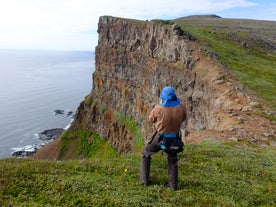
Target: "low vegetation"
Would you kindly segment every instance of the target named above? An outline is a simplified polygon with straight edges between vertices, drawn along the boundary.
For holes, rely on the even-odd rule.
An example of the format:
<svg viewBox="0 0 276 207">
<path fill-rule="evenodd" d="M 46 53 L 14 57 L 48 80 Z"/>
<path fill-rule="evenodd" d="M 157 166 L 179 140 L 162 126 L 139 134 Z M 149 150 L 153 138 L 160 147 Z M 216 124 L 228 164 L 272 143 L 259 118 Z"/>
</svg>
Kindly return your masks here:
<svg viewBox="0 0 276 207">
<path fill-rule="evenodd" d="M 139 170 L 140 154 L 136 153 L 119 157 L 116 153 L 101 147 L 94 147 L 88 155 L 91 158 L 68 161 L 47 161 L 27 159 L 17 159 L 13 158 L 0 160 L 0 206 L 7 206 L 121 206 L 238 206 L 276 206 L 276 151 L 272 148 L 251 147 L 249 152 L 236 147 L 212 140 L 207 140 L 198 145 L 187 145 L 184 152 L 179 155 L 179 190 L 171 191 L 167 186 L 167 177 L 166 154 L 159 153 L 152 158 L 151 185 L 146 187 L 139 184 Z"/>
<path fill-rule="evenodd" d="M 102 138 L 97 134 L 87 130 L 77 129 L 74 130 L 70 129 L 66 131 L 65 131 L 62 137 L 61 143 L 61 147 L 59 151 L 58 158 L 62 160 L 73 159 L 88 158 L 98 156 L 98 153 L 102 154 L 99 156 L 107 158 L 114 157 L 118 156 L 118 153 L 113 150 L 108 142 Z"/>
<path fill-rule="evenodd" d="M 189 33 L 198 39 L 203 51 L 208 55 L 218 60 L 228 68 L 232 70 L 241 83 L 253 90 L 257 95 L 265 100 L 265 104 L 269 104 L 275 111 L 276 107 L 276 45 L 275 46 L 276 39 L 272 37 L 276 32 L 275 27 L 276 23 L 274 23 L 274 27 L 271 27 L 272 22 L 266 23 L 264 20 L 263 22 L 246 20 L 236 20 L 216 18 L 207 19 L 205 18 L 184 18 L 175 20 L 183 30 Z"/>
<path fill-rule="evenodd" d="M 114 121 L 118 121 L 121 125 L 122 124 L 131 132 L 134 137 L 134 143 L 133 152 L 139 152 L 139 150 L 141 150 L 144 144 L 143 137 L 141 130 L 140 126 L 139 128 L 138 126 L 134 119 L 130 118 L 123 114 L 118 112 L 115 112 L 115 116 L 116 120 Z"/>
</svg>

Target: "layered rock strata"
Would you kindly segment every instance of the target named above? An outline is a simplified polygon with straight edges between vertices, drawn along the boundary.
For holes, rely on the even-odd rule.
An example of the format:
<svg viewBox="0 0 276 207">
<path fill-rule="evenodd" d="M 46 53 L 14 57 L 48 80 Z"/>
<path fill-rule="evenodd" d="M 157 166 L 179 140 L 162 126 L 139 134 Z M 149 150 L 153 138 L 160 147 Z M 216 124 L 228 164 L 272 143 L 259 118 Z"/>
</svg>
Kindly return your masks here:
<svg viewBox="0 0 276 207">
<path fill-rule="evenodd" d="M 203 132 L 200 138 L 207 138 L 213 136 L 219 139 L 235 139 L 239 140 L 250 139 L 257 141 L 262 140 L 262 136 L 258 130 L 267 131 L 268 135 L 275 134 L 275 129 L 269 125 L 265 119 L 259 118 L 257 126 L 252 127 L 250 114 L 258 102 L 254 100 L 240 84 L 236 83 L 230 72 L 217 62 L 202 54 L 194 37 L 183 31 L 175 24 L 166 24 L 159 21 L 141 21 L 104 16 L 99 18 L 98 29 L 98 45 L 96 49 L 96 69 L 93 75 L 93 90 L 80 105 L 71 129 L 80 128 L 97 132 L 101 137 L 108 139 L 113 148 L 122 153 L 131 151 L 139 128 L 144 138 L 151 136 L 154 130 L 153 126 L 148 121 L 148 115 L 153 106 L 158 103 L 158 96 L 163 87 L 169 85 L 175 88 L 178 96 L 187 107 L 188 111 L 188 119 L 182 128 L 191 132 L 186 141 L 193 142 L 192 132 Z"/>
</svg>

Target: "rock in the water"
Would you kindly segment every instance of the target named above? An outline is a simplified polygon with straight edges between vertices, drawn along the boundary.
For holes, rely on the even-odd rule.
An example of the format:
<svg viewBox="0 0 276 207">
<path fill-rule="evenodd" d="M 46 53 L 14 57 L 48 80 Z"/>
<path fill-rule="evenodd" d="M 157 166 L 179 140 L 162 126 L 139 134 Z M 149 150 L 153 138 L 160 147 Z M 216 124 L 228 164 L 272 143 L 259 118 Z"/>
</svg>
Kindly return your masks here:
<svg viewBox="0 0 276 207">
<path fill-rule="evenodd" d="M 32 151 L 28 151 L 22 150 L 21 151 L 17 151 L 12 154 L 13 157 L 28 157 L 32 155 L 36 152 L 36 150 Z"/>
<path fill-rule="evenodd" d="M 54 129 L 49 129 L 42 132 L 38 133 L 39 139 L 42 140 L 42 143 L 34 145 L 28 146 L 30 145 L 20 148 L 19 148 L 11 155 L 14 157 L 27 157 L 31 156 L 40 148 L 44 145 L 49 143 L 58 137 L 63 133 L 64 129 L 60 128 L 56 128 Z"/>
<path fill-rule="evenodd" d="M 39 133 L 38 135 L 40 140 L 47 141 L 53 140 L 55 139 L 63 133 L 64 129 L 60 128 L 54 128 L 56 129 L 52 129 L 46 130 L 44 131 Z"/>
<path fill-rule="evenodd" d="M 54 114 L 56 115 L 60 115 L 64 114 L 64 110 L 54 110 Z"/>
<path fill-rule="evenodd" d="M 73 111 L 68 111 L 67 114 L 67 116 L 69 116 L 73 114 Z"/>
</svg>

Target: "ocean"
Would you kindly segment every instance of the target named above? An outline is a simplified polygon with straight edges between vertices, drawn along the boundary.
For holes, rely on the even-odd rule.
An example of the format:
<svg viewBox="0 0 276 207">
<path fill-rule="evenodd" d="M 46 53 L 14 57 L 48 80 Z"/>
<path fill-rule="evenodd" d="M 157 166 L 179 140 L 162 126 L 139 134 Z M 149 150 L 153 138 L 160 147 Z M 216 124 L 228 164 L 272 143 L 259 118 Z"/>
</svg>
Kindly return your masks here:
<svg viewBox="0 0 276 207">
<path fill-rule="evenodd" d="M 55 128 L 67 128 L 73 120 L 73 115 L 67 115 L 70 111 L 75 112 L 80 103 L 90 92 L 92 88 L 92 75 L 94 71 L 94 53 L 86 51 L 42 51 L 8 50 L 0 50 L 0 158 L 11 157 L 13 152 L 21 150 L 27 150 L 43 144 L 37 135 L 42 131 Z M 56 115 L 54 110 L 64 110 L 65 113 Z"/>
</svg>

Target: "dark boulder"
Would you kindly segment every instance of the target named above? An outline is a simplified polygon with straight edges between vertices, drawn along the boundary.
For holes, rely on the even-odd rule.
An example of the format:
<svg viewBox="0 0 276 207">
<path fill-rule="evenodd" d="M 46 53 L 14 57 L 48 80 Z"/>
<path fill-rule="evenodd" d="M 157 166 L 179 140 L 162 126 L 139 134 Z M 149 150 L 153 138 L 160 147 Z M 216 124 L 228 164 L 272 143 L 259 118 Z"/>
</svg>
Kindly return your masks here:
<svg viewBox="0 0 276 207">
<path fill-rule="evenodd" d="M 55 139 L 61 135 L 63 133 L 64 129 L 60 128 L 56 128 L 54 129 L 45 130 L 45 131 L 39 133 L 38 135 L 40 140 L 45 141 L 50 141 Z"/>
<path fill-rule="evenodd" d="M 73 111 L 68 111 L 67 114 L 67 116 L 71 116 L 73 113 Z"/>
<path fill-rule="evenodd" d="M 21 151 L 17 151 L 12 154 L 13 157 L 28 157 L 33 155 L 36 151 L 37 150 L 31 151 L 19 150 Z"/>
<path fill-rule="evenodd" d="M 63 110 L 56 109 L 58 110 L 54 110 L 54 114 L 56 115 L 60 115 L 64 114 L 65 111 Z"/>
</svg>

